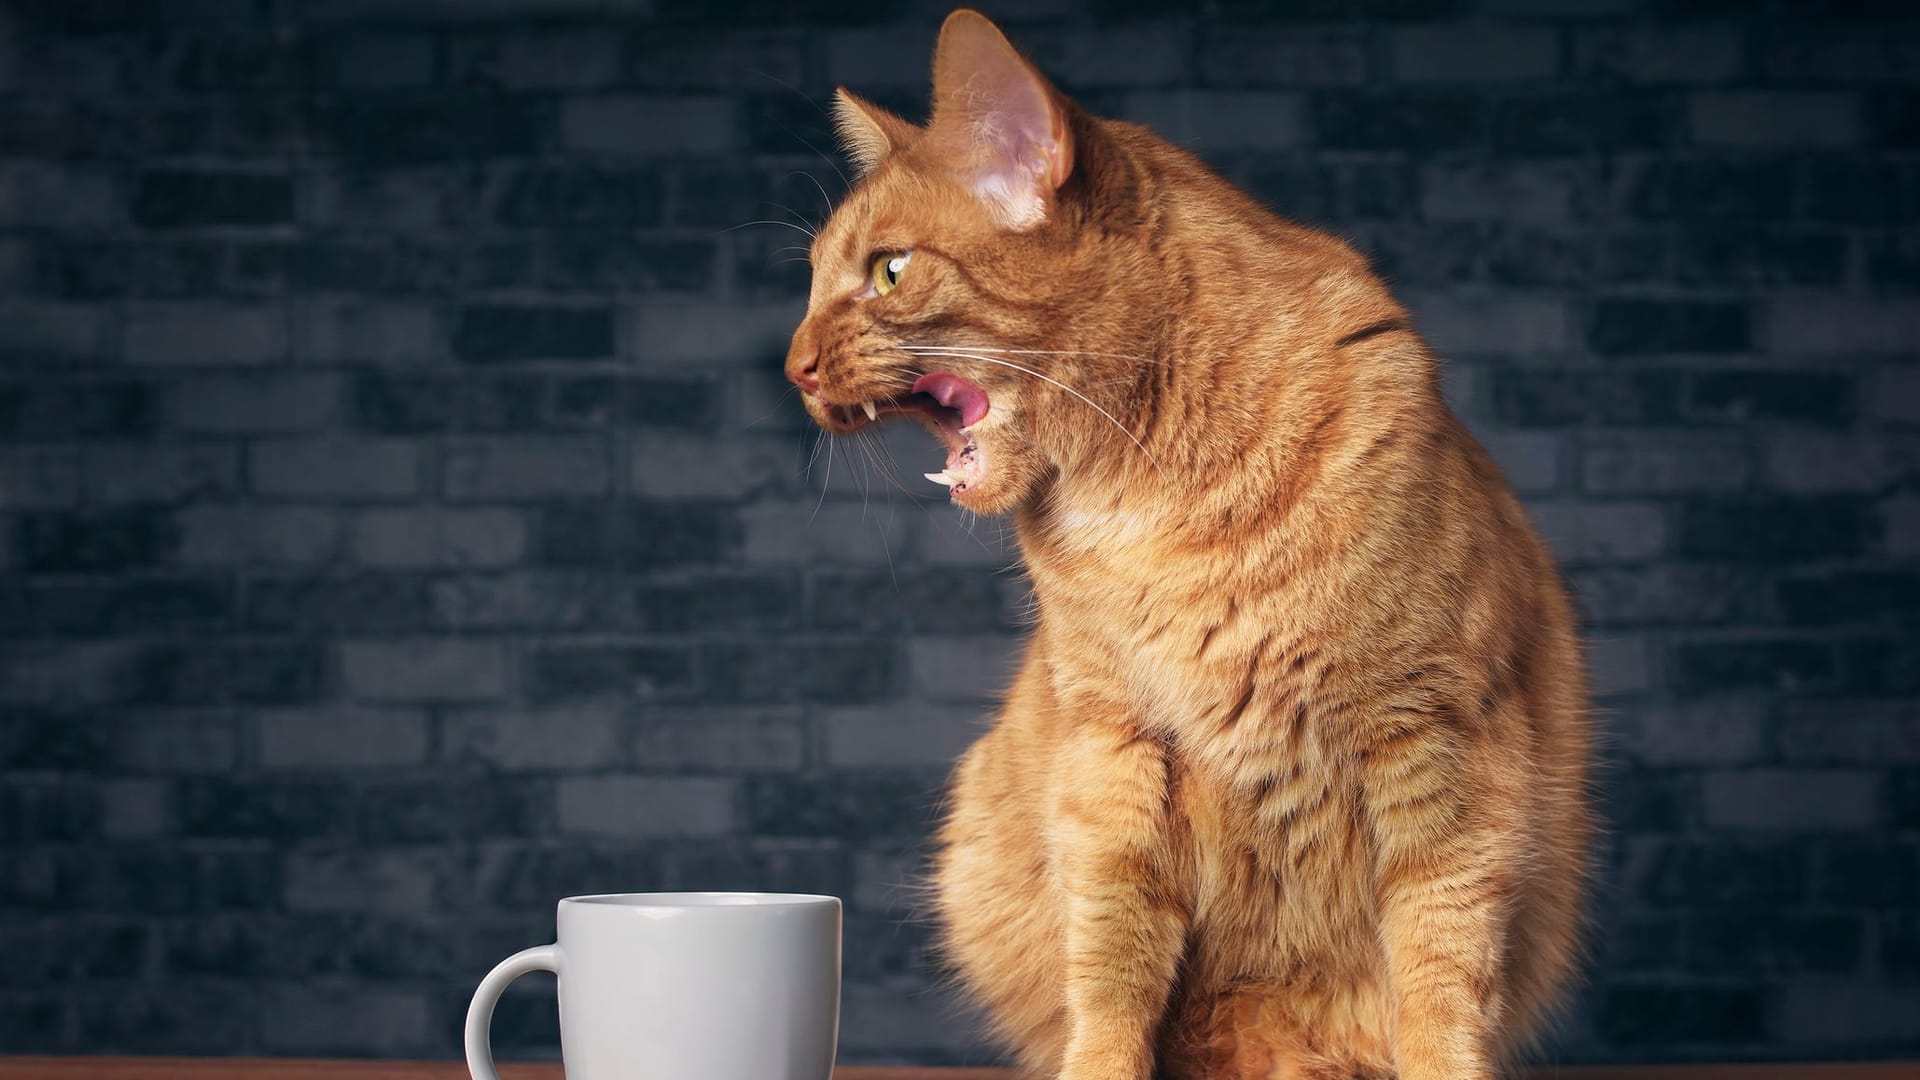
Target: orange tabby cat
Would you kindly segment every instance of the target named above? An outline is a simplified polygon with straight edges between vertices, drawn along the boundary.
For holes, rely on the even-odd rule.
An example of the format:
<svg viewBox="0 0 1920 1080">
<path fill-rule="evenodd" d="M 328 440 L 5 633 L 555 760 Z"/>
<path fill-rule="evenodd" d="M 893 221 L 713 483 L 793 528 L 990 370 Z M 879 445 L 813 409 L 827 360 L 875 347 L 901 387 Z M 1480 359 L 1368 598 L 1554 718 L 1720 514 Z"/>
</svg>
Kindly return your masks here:
<svg viewBox="0 0 1920 1080">
<path fill-rule="evenodd" d="M 1434 359 L 1363 258 L 1337 239 L 1276 219 L 1186 154 L 1137 126 L 1091 117 L 1055 91 L 982 15 L 962 10 L 946 20 L 935 55 L 933 119 L 923 129 L 841 91 L 837 121 L 863 178 L 813 242 L 811 302 L 786 363 L 812 417 L 830 432 L 849 433 L 890 414 L 918 418 L 947 445 L 947 467 L 928 475 L 971 511 L 1012 514 L 1038 602 L 1038 623 L 998 721 L 957 766 L 935 883 L 948 953 L 1031 1075 L 1076 1080 L 1387 1077 L 1463 1080 L 1490 1076 L 1524 1047 L 1575 968 L 1590 832 L 1587 694 L 1570 608 L 1557 572 L 1493 463 L 1442 403 Z"/>
</svg>

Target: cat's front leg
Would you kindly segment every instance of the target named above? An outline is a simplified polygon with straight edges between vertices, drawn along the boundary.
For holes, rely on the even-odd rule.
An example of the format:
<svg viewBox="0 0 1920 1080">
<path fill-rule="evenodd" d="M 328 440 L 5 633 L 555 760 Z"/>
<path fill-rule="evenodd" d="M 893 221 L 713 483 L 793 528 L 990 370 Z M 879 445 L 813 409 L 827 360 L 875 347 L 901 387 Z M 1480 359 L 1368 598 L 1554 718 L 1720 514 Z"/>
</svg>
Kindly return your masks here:
<svg viewBox="0 0 1920 1080">
<path fill-rule="evenodd" d="M 1525 831 L 1515 819 L 1516 802 L 1498 789 L 1498 781 L 1467 782 L 1447 766 L 1462 753 L 1496 753 L 1464 745 L 1458 732 L 1437 727 L 1429 732 L 1404 733 L 1404 738 L 1369 754 L 1363 792 L 1374 844 L 1377 899 L 1396 1016 L 1393 1039 L 1398 1080 L 1490 1080 L 1495 1074 L 1493 1027 L 1504 995 L 1506 918 L 1514 882 L 1523 865 L 1515 840 Z"/>
<path fill-rule="evenodd" d="M 1153 1073 L 1153 1039 L 1174 981 L 1189 920 L 1187 892 L 1173 871 L 1168 746 L 1157 738 L 1139 732 L 1115 706 L 1083 706 L 1072 709 L 1073 725 L 1055 759 L 1053 833 L 1058 870 L 1065 903 L 1065 1001 L 1070 1031 L 1059 1080 L 1147 1080 Z"/>
</svg>

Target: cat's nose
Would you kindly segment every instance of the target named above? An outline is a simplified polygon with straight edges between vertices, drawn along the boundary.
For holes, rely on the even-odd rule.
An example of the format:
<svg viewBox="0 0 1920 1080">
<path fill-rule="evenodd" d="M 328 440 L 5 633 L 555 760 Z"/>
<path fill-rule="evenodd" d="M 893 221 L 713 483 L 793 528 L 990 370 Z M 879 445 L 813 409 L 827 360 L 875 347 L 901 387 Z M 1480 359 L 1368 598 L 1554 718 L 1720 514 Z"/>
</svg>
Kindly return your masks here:
<svg viewBox="0 0 1920 1080">
<path fill-rule="evenodd" d="M 809 353 L 790 357 L 786 365 L 788 378 L 805 393 L 811 395 L 818 395 L 820 388 L 818 373 L 818 354 Z"/>
</svg>

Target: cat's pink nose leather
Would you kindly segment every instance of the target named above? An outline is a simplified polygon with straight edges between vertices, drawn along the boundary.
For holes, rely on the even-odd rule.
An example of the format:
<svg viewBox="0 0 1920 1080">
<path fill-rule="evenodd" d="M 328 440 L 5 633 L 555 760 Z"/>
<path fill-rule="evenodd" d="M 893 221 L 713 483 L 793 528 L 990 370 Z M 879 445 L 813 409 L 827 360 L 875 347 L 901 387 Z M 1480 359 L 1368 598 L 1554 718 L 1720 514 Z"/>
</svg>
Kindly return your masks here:
<svg viewBox="0 0 1920 1080">
<path fill-rule="evenodd" d="M 811 395 L 818 395 L 820 388 L 818 373 L 818 355 L 789 358 L 787 365 L 787 373 L 790 380 L 804 392 Z"/>
</svg>

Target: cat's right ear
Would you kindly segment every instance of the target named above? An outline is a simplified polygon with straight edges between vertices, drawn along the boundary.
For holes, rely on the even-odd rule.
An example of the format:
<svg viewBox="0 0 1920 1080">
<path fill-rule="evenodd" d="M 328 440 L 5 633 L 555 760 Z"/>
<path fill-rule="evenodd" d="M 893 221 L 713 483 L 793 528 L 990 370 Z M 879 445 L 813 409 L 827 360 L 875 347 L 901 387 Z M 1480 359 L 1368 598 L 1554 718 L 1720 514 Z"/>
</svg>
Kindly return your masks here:
<svg viewBox="0 0 1920 1080">
<path fill-rule="evenodd" d="M 854 165 L 856 179 L 869 175 L 888 155 L 906 146 L 920 130 L 912 123 L 840 87 L 835 91 L 834 124 L 842 148 Z"/>
</svg>

